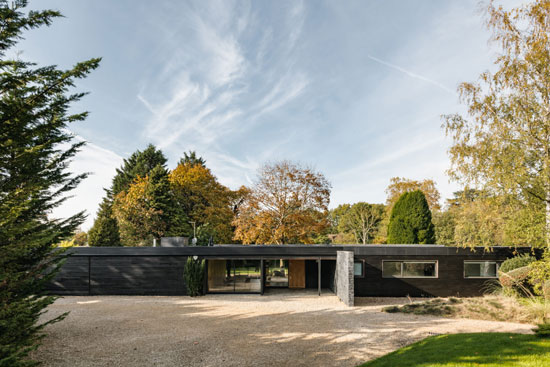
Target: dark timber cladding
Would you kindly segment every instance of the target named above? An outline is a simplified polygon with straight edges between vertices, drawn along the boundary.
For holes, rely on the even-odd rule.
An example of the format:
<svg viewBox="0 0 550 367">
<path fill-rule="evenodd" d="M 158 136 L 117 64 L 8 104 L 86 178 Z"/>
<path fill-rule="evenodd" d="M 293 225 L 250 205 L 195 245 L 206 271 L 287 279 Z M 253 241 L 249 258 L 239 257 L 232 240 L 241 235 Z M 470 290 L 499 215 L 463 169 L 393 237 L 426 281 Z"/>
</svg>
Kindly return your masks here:
<svg viewBox="0 0 550 367">
<path fill-rule="evenodd" d="M 447 296 L 451 295 L 472 296 L 482 294 L 489 278 L 465 278 L 465 261 L 473 262 L 478 267 L 486 261 L 499 263 L 512 256 L 514 252 L 528 252 L 528 248 L 517 249 L 497 247 L 490 252 L 485 252 L 480 248 L 473 250 L 432 245 L 223 245 L 209 247 L 84 247 L 71 249 L 72 254 L 48 288 L 52 294 L 72 295 L 185 295 L 186 289 L 183 278 L 184 266 L 188 257 L 197 256 L 208 261 L 231 260 L 225 264 L 233 264 L 233 271 L 247 264 L 261 264 L 261 279 L 252 282 L 260 281 L 262 292 L 265 284 L 264 264 L 269 260 L 305 260 L 306 287 L 316 288 L 320 286 L 333 290 L 336 251 L 352 251 L 356 262 L 361 265 L 354 279 L 355 296 Z M 408 271 L 399 263 L 405 261 L 416 272 L 423 262 L 429 262 L 427 270 L 434 272 L 432 277 L 400 277 L 384 273 L 382 263 L 387 262 L 394 270 Z"/>
</svg>

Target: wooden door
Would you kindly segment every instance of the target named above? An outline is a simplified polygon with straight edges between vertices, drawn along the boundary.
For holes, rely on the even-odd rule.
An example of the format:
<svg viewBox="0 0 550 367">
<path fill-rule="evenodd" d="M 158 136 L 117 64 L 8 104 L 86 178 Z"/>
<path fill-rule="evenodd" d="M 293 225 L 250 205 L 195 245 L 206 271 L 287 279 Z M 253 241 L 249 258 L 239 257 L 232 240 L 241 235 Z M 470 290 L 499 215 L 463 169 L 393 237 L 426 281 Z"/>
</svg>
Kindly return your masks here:
<svg viewBox="0 0 550 367">
<path fill-rule="evenodd" d="M 305 288 L 305 260 L 289 260 L 289 288 Z"/>
</svg>

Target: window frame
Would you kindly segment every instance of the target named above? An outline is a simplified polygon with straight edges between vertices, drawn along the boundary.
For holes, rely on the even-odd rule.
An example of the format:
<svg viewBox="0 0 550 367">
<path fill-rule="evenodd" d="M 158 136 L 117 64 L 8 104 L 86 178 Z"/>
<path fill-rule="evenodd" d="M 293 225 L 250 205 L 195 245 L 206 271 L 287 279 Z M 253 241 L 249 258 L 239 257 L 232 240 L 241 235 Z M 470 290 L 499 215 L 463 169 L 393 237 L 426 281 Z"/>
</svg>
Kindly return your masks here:
<svg viewBox="0 0 550 367">
<path fill-rule="evenodd" d="M 463 278 L 466 279 L 498 279 L 499 263 L 497 260 L 464 260 L 463 263 Z M 465 266 L 467 263 L 470 264 L 494 263 L 495 263 L 496 267 L 495 276 L 466 276 L 466 266 Z"/>
<path fill-rule="evenodd" d="M 382 266 L 381 270 L 382 274 L 382 278 L 389 279 L 393 278 L 402 279 L 437 279 L 439 276 L 439 260 L 382 260 Z M 403 276 L 403 263 L 435 263 L 435 276 Z M 399 262 L 401 265 L 401 276 L 384 276 L 384 262 Z"/>
<path fill-rule="evenodd" d="M 363 259 L 354 259 L 354 278 L 364 278 L 365 276 L 365 260 Z M 355 272 L 355 263 L 361 263 L 361 275 L 356 275 Z"/>
</svg>

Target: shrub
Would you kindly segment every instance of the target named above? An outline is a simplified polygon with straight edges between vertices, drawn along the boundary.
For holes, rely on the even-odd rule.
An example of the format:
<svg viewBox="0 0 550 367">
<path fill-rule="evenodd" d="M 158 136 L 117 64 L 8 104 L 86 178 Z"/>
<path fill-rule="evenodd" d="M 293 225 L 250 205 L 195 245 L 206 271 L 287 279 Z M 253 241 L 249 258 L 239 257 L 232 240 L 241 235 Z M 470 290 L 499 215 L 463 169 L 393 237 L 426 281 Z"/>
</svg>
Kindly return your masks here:
<svg viewBox="0 0 550 367">
<path fill-rule="evenodd" d="M 203 290 L 204 272 L 204 268 L 205 264 L 204 260 L 196 260 L 191 257 L 190 256 L 187 260 L 184 272 L 184 277 L 186 285 L 187 290 L 187 294 L 192 297 L 198 296 L 202 294 Z"/>
<path fill-rule="evenodd" d="M 506 273 L 512 270 L 524 267 L 537 260 L 536 259 L 536 258 L 527 254 L 521 254 L 523 255 L 516 256 L 512 258 L 510 258 L 503 262 L 499 269 L 501 272 Z"/>
<path fill-rule="evenodd" d="M 499 272 L 499 281 L 503 288 L 512 289 L 523 295 L 530 295 L 532 288 L 529 283 L 530 269 L 529 265 L 524 267 L 518 268 L 505 273 L 503 272 Z"/>
<path fill-rule="evenodd" d="M 547 287 L 546 282 L 550 280 L 550 251 L 546 250 L 543 259 L 534 262 L 529 265 L 530 271 L 529 276 L 529 280 L 535 290 L 536 294 L 543 295 L 543 287 Z"/>
<path fill-rule="evenodd" d="M 541 324 L 537 325 L 537 328 L 533 329 L 534 333 L 539 337 L 544 338 L 550 338 L 550 323 L 544 323 L 546 324 Z"/>
</svg>

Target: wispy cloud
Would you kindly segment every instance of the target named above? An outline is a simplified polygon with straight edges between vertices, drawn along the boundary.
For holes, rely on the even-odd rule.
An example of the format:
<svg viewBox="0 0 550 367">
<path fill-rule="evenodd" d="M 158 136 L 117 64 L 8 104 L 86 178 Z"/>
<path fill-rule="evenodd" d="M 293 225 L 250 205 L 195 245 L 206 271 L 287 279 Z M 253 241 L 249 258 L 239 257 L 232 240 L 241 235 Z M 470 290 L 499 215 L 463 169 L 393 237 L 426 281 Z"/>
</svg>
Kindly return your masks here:
<svg viewBox="0 0 550 367">
<path fill-rule="evenodd" d="M 431 84 L 447 92 L 453 94 L 457 94 L 453 90 L 438 82 L 434 80 L 415 73 L 406 69 L 375 57 L 371 55 L 366 56 L 372 60 L 378 63 L 386 66 L 405 74 L 412 78 L 418 79 Z"/>
</svg>

